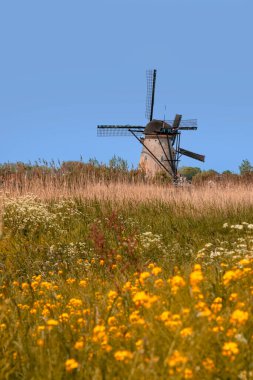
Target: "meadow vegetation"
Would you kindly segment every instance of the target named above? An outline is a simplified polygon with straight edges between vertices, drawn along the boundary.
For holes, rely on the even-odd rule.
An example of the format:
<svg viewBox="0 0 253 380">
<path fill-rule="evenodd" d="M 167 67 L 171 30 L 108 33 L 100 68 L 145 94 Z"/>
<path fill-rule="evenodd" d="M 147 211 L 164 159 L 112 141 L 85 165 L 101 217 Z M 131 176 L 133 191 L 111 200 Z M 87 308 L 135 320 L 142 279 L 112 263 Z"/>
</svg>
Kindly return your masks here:
<svg viewBox="0 0 253 380">
<path fill-rule="evenodd" d="M 96 180 L 84 181 L 82 176 L 71 182 L 68 177 L 30 176 L 20 174 L 14 178 L 10 176 L 3 181 L 1 191 L 0 289 L 0 379 L 56 380 L 61 379 L 171 379 L 175 380 L 186 379 L 253 379 L 253 322 L 252 317 L 253 281 L 253 193 L 250 184 L 228 184 L 179 188 L 166 184 L 122 179 L 118 181 Z"/>
</svg>

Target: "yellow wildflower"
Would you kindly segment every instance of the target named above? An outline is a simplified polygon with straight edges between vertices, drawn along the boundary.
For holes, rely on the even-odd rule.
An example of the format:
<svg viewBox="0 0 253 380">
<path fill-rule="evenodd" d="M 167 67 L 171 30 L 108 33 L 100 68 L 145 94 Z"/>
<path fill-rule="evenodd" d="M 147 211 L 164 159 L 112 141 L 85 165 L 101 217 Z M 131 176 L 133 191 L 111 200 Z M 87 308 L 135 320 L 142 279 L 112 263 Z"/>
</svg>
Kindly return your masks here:
<svg viewBox="0 0 253 380">
<path fill-rule="evenodd" d="M 207 357 L 208 358 L 205 358 L 202 362 L 203 367 L 208 371 L 211 372 L 215 369 L 215 365 L 213 360 L 212 359 Z"/>
<path fill-rule="evenodd" d="M 193 371 L 191 369 L 187 368 L 184 370 L 184 374 L 183 378 L 186 379 L 192 379 L 193 377 Z"/>
<path fill-rule="evenodd" d="M 174 351 L 172 355 L 167 359 L 167 364 L 168 364 L 170 368 L 174 368 L 183 366 L 187 363 L 188 359 L 187 357 L 183 356 L 178 350 Z"/>
<path fill-rule="evenodd" d="M 112 290 L 108 292 L 108 298 L 112 303 L 118 295 L 119 294 L 115 291 Z"/>
<path fill-rule="evenodd" d="M 155 267 L 153 268 L 151 273 L 155 276 L 156 276 L 162 272 L 162 269 L 159 267 Z"/>
<path fill-rule="evenodd" d="M 237 263 L 244 266 L 247 265 L 248 265 L 252 262 L 248 259 L 244 258 L 245 259 L 242 259 Z"/>
<path fill-rule="evenodd" d="M 171 329 L 171 330 L 175 330 L 180 327 L 181 327 L 182 323 L 181 318 L 179 314 L 173 314 L 169 311 L 164 311 L 159 317 L 159 318 L 163 323 L 164 321 L 165 326 Z"/>
<path fill-rule="evenodd" d="M 62 313 L 59 317 L 59 321 L 62 322 L 67 322 L 69 319 L 69 314 L 67 313 Z"/>
<path fill-rule="evenodd" d="M 124 285 L 122 289 L 124 290 L 122 291 L 127 291 L 131 290 L 132 286 L 130 281 L 127 281 Z"/>
<path fill-rule="evenodd" d="M 211 306 L 211 309 L 215 314 L 219 312 L 222 308 L 222 299 L 220 297 L 216 297 L 218 298 L 215 298 Z"/>
<path fill-rule="evenodd" d="M 103 349 L 108 352 L 111 350 L 111 346 L 108 345 L 108 337 L 106 333 L 106 330 L 104 325 L 98 325 L 94 327 L 93 332 L 93 342 L 100 344 L 102 348 Z"/>
<path fill-rule="evenodd" d="M 170 311 L 164 311 L 159 317 L 160 320 L 164 322 L 170 319 L 172 314 Z"/>
<path fill-rule="evenodd" d="M 224 331 L 224 327 L 222 326 L 214 326 L 212 329 L 213 332 L 216 333 Z"/>
<path fill-rule="evenodd" d="M 78 324 L 83 327 L 84 326 L 86 325 L 86 320 L 83 318 L 78 318 L 77 321 Z"/>
<path fill-rule="evenodd" d="M 236 335 L 238 331 L 237 330 L 236 328 L 231 328 L 227 330 L 226 335 L 228 337 L 232 337 Z"/>
<path fill-rule="evenodd" d="M 74 347 L 76 350 L 80 350 L 84 348 L 84 341 L 83 340 L 79 340 L 75 343 Z"/>
<path fill-rule="evenodd" d="M 192 327 L 187 327 L 185 328 L 180 331 L 180 335 L 183 337 L 188 337 L 192 335 L 193 334 L 193 330 Z"/>
<path fill-rule="evenodd" d="M 18 307 L 22 310 L 29 310 L 30 309 L 29 305 L 23 304 L 18 304 Z"/>
<path fill-rule="evenodd" d="M 108 318 L 108 324 L 109 326 L 113 326 L 116 325 L 117 321 L 115 317 L 116 316 L 112 316 Z"/>
<path fill-rule="evenodd" d="M 83 309 L 83 315 L 90 315 L 90 309 Z"/>
<path fill-rule="evenodd" d="M 42 288 L 43 288 L 47 290 L 50 290 L 52 288 L 52 284 L 50 282 L 44 281 L 43 282 L 42 281 L 40 285 L 41 287 Z"/>
<path fill-rule="evenodd" d="M 138 324 L 142 325 L 145 324 L 145 320 L 141 317 L 140 318 L 140 314 L 138 310 L 133 312 L 132 312 L 129 317 L 129 319 L 130 323 L 134 324 Z"/>
<path fill-rule="evenodd" d="M 127 332 L 124 337 L 127 341 L 128 340 L 131 338 L 132 338 L 132 334 L 129 332 Z"/>
<path fill-rule="evenodd" d="M 229 285 L 231 281 L 234 281 L 240 279 L 243 275 L 243 271 L 240 270 L 240 269 L 236 269 L 234 270 L 230 270 L 226 272 L 223 276 L 223 282 L 225 286 Z"/>
<path fill-rule="evenodd" d="M 114 353 L 114 357 L 117 361 L 121 361 L 126 363 L 130 361 L 133 357 L 133 353 L 127 350 L 120 350 Z"/>
<path fill-rule="evenodd" d="M 156 281 L 155 279 L 154 286 L 157 288 L 162 288 L 164 285 L 164 281 L 161 279 L 157 279 Z"/>
<path fill-rule="evenodd" d="M 34 291 L 38 288 L 39 284 L 40 283 L 36 281 L 32 281 L 34 282 L 31 282 L 31 286 Z"/>
<path fill-rule="evenodd" d="M 229 301 L 232 301 L 233 302 L 238 300 L 238 294 L 236 293 L 231 293 L 230 298 L 229 296 Z"/>
<path fill-rule="evenodd" d="M 58 321 L 53 319 L 49 319 L 47 322 L 47 326 L 51 327 L 56 326 L 60 323 Z"/>
<path fill-rule="evenodd" d="M 68 278 L 66 281 L 66 283 L 70 285 L 71 284 L 72 284 L 76 282 L 76 279 L 74 278 Z"/>
<path fill-rule="evenodd" d="M 69 359 L 67 360 L 66 360 L 65 364 L 65 368 L 67 372 L 72 372 L 73 370 L 78 368 L 79 367 L 79 363 L 74 359 Z"/>
<path fill-rule="evenodd" d="M 207 306 L 205 302 L 201 301 L 199 301 L 195 306 L 197 311 L 199 312 L 198 315 L 200 317 L 207 317 L 211 315 L 211 312 Z"/>
<path fill-rule="evenodd" d="M 204 278 L 201 270 L 201 266 L 197 264 L 197 265 L 194 266 L 194 270 L 193 271 L 190 275 L 190 284 L 194 292 L 198 292 L 199 290 L 199 286 L 203 280 Z"/>
<path fill-rule="evenodd" d="M 220 316 L 217 316 L 216 319 L 217 324 L 221 325 L 224 321 L 224 317 Z"/>
<path fill-rule="evenodd" d="M 150 277 L 150 273 L 148 272 L 142 272 L 139 277 L 139 282 L 140 280 L 141 285 L 144 285 L 146 279 Z"/>
<path fill-rule="evenodd" d="M 189 315 L 190 311 L 190 309 L 188 308 L 183 308 L 182 310 L 182 314 L 185 318 L 186 317 Z"/>
<path fill-rule="evenodd" d="M 41 347 L 44 346 L 44 340 L 40 338 L 40 339 L 37 340 L 37 345 Z"/>
<path fill-rule="evenodd" d="M 243 302 L 237 302 L 235 307 L 238 309 L 241 309 L 245 307 L 245 303 Z"/>
<path fill-rule="evenodd" d="M 176 295 L 175 294 L 179 291 L 178 290 L 186 285 L 185 281 L 182 276 L 177 275 L 175 276 L 173 276 L 170 280 L 169 278 L 168 282 L 171 286 L 172 294 Z"/>
<path fill-rule="evenodd" d="M 110 334 L 114 334 L 118 332 L 118 328 L 116 326 L 113 326 L 109 327 L 108 331 Z"/>
<path fill-rule="evenodd" d="M 69 300 L 68 307 L 70 308 L 72 307 L 77 308 L 81 307 L 83 305 L 83 301 L 80 299 L 76 298 L 72 298 Z"/>
<path fill-rule="evenodd" d="M 246 323 L 248 319 L 249 315 L 249 313 L 248 312 L 237 309 L 232 314 L 230 318 L 230 323 L 234 325 L 242 325 Z"/>
<path fill-rule="evenodd" d="M 29 284 L 27 283 L 22 283 L 22 285 L 21 286 L 23 290 L 28 290 L 29 288 Z"/>
<path fill-rule="evenodd" d="M 158 297 L 154 295 L 150 295 L 145 293 L 144 291 L 139 291 L 141 292 L 137 292 L 133 297 L 133 302 L 134 302 L 136 306 L 142 306 L 146 308 L 150 308 L 153 304 L 154 303 L 158 300 Z"/>
<path fill-rule="evenodd" d="M 135 345 L 137 349 L 138 350 L 142 350 L 143 348 L 143 340 L 142 339 L 138 339 L 140 340 L 136 341 Z"/>
<path fill-rule="evenodd" d="M 227 357 L 231 360 L 229 361 L 234 361 L 235 357 L 239 352 L 238 344 L 236 342 L 228 341 L 230 342 L 225 342 L 222 348 L 222 355 Z"/>
</svg>

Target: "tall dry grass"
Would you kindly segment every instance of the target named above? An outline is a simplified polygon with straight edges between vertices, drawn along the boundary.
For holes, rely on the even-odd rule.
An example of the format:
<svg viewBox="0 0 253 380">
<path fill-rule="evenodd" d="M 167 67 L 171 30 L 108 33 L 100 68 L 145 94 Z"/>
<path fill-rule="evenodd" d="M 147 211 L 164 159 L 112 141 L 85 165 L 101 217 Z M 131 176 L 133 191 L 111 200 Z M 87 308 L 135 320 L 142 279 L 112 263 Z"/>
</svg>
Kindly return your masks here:
<svg viewBox="0 0 253 380">
<path fill-rule="evenodd" d="M 81 200 L 93 201 L 110 202 L 120 205 L 127 203 L 133 204 L 148 203 L 153 202 L 164 203 L 172 206 L 174 210 L 180 213 L 187 211 L 202 214 L 208 209 L 233 210 L 240 208 L 249 207 L 253 205 L 253 188 L 251 184 L 233 184 L 229 183 L 216 184 L 214 183 L 201 186 L 188 185 L 181 187 L 176 187 L 170 184 L 155 184 L 142 182 L 116 181 L 111 182 L 106 180 L 94 181 L 80 176 L 80 178 L 75 177 L 73 182 L 69 177 L 59 176 L 48 176 L 36 178 L 36 177 L 29 178 L 25 174 L 17 177 L 13 177 L 2 183 L 0 190 L 2 200 L 12 197 L 18 197 L 32 194 L 43 200 L 54 200 L 64 198 L 77 198 Z"/>
</svg>

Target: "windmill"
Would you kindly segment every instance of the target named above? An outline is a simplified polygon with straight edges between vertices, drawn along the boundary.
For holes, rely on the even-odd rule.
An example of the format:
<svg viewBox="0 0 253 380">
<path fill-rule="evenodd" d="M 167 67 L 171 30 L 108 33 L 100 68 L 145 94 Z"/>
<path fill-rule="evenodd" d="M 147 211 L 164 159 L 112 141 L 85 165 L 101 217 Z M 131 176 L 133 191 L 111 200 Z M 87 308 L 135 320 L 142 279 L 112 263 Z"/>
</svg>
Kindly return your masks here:
<svg viewBox="0 0 253 380">
<path fill-rule="evenodd" d="M 182 120 L 182 115 L 176 114 L 175 120 L 159 120 L 153 119 L 154 102 L 155 96 L 156 74 L 156 70 L 147 70 L 147 86 L 146 109 L 146 117 L 149 123 L 145 126 L 135 125 L 101 125 L 97 126 L 97 132 L 98 136 L 134 136 L 143 146 L 139 163 L 139 167 L 145 171 L 148 176 L 153 176 L 159 172 L 164 171 L 170 175 L 176 182 L 177 174 L 178 164 L 182 155 L 204 162 L 205 156 L 181 148 L 180 142 L 181 132 L 188 130 L 197 130 L 197 119 L 186 120 Z"/>
</svg>

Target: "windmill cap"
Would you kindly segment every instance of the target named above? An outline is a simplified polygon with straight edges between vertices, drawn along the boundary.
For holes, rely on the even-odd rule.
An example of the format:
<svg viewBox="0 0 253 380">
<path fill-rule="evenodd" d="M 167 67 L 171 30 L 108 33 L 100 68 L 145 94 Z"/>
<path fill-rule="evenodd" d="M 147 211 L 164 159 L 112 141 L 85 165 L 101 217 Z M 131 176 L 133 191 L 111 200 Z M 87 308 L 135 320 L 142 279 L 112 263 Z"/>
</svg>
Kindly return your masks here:
<svg viewBox="0 0 253 380">
<path fill-rule="evenodd" d="M 146 126 L 144 130 L 144 134 L 154 134 L 163 130 L 161 129 L 167 129 L 173 128 L 169 124 L 161 120 L 151 120 Z"/>
</svg>

